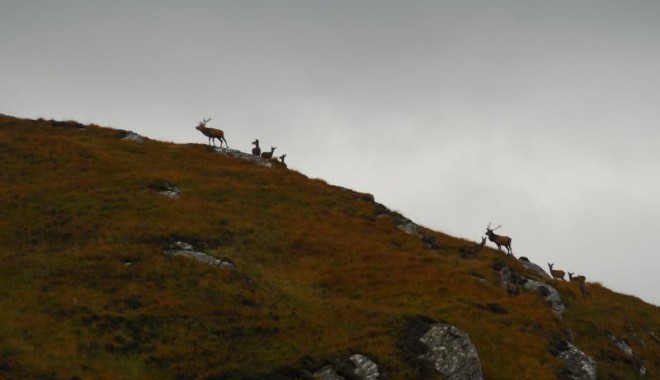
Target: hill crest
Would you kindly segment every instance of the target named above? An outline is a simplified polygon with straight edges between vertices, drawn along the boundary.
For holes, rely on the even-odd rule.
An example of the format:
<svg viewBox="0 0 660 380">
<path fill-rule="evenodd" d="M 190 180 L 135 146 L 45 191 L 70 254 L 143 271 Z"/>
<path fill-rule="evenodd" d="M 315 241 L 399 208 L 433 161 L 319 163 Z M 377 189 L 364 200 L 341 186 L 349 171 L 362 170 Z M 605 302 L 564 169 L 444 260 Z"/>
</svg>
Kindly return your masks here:
<svg viewBox="0 0 660 380">
<path fill-rule="evenodd" d="M 471 243 L 428 229 L 374 201 L 373 196 L 330 185 L 289 169 L 263 166 L 223 154 L 203 144 L 171 144 L 138 137 L 128 132 L 68 121 L 28 120 L 0 116 L 1 201 L 2 271 L 0 373 L 8 377 L 69 379 L 166 378 L 304 378 L 308 376 L 355 376 L 400 379 L 441 377 L 434 364 L 418 360 L 427 354 L 407 348 L 414 330 L 422 337 L 440 322 L 466 333 L 477 354 L 484 378 L 652 378 L 660 372 L 660 314 L 657 308 L 633 297 L 617 294 L 598 284 L 588 283 L 591 296 L 584 296 L 577 284 L 548 279 L 528 263 L 486 247 L 473 256 L 463 257 L 457 248 Z M 165 254 L 176 241 L 192 245 L 188 251 L 231 262 L 236 268 L 231 270 Z M 579 370 L 591 360 L 593 370 Z M 160 194 L 176 190 L 176 198 Z"/>
</svg>

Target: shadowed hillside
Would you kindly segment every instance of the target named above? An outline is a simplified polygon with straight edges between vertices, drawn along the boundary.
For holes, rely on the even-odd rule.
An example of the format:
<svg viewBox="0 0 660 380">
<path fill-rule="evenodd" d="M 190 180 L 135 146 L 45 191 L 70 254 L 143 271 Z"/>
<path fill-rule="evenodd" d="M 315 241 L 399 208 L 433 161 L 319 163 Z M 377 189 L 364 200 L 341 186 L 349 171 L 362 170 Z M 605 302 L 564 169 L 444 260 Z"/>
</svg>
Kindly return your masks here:
<svg viewBox="0 0 660 380">
<path fill-rule="evenodd" d="M 201 144 L 173 144 L 150 140 L 124 131 L 70 122 L 17 119 L 0 115 L 0 333 L 0 378 L 15 379 L 377 379 L 442 378 L 418 337 L 437 324 L 448 324 L 467 334 L 476 351 L 485 379 L 530 379 L 587 378 L 568 357 L 573 347 L 594 362 L 598 379 L 660 378 L 660 309 L 633 297 L 620 295 L 586 279 L 591 296 L 582 295 L 578 284 L 554 280 L 532 269 L 532 265 L 486 247 L 473 256 L 459 253 L 458 247 L 469 242 L 418 226 L 365 194 L 330 185 L 276 165 L 268 167 Z M 358 358 L 368 358 L 370 365 L 359 367 Z M 360 374 L 360 368 L 372 368 L 371 375 Z"/>
</svg>

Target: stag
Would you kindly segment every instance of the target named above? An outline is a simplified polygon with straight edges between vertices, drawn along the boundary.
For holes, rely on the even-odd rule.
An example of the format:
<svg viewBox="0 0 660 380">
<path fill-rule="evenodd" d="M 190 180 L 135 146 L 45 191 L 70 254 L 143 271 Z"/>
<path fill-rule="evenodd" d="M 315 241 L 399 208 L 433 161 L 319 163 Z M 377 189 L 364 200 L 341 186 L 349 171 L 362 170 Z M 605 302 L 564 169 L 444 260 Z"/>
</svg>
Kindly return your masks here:
<svg viewBox="0 0 660 380">
<path fill-rule="evenodd" d="M 491 222 L 487 227 L 486 235 L 487 235 L 489 240 L 497 245 L 499 251 L 501 251 L 501 246 L 504 246 L 507 250 L 508 254 L 512 255 L 512 251 L 511 244 L 512 240 L 509 236 L 498 235 L 493 232 L 501 227 L 501 225 L 495 228 L 491 229 Z"/>
<path fill-rule="evenodd" d="M 256 146 L 252 150 L 252 154 L 255 156 L 260 156 L 261 152 L 261 150 L 259 146 L 259 141 L 258 139 L 254 139 L 256 140 L 251 143 Z"/>
<path fill-rule="evenodd" d="M 552 263 L 548 263 L 548 264 L 550 271 L 551 274 L 553 278 L 559 278 L 565 281 L 564 276 L 565 276 L 565 272 L 561 270 L 554 270 L 553 268 L 554 264 Z"/>
<path fill-rule="evenodd" d="M 224 136 L 224 132 L 219 129 L 209 128 L 205 126 L 212 118 L 207 118 L 200 122 L 196 128 L 198 130 L 202 133 L 209 138 L 209 146 L 213 141 L 213 146 L 215 146 L 214 142 L 216 138 L 220 141 L 220 147 L 222 147 L 223 140 L 228 149 L 227 141 Z"/>
<path fill-rule="evenodd" d="M 461 253 L 463 258 L 465 258 L 469 256 L 475 256 L 476 258 L 477 253 L 483 248 L 486 242 L 487 237 L 483 237 L 481 243 L 479 244 L 474 244 L 464 245 L 462 246 L 458 249 L 460 253 Z"/>
<path fill-rule="evenodd" d="M 271 151 L 269 152 L 265 152 L 261 153 L 261 157 L 265 159 L 271 159 L 273 156 L 274 150 L 277 148 L 271 146 Z"/>
</svg>

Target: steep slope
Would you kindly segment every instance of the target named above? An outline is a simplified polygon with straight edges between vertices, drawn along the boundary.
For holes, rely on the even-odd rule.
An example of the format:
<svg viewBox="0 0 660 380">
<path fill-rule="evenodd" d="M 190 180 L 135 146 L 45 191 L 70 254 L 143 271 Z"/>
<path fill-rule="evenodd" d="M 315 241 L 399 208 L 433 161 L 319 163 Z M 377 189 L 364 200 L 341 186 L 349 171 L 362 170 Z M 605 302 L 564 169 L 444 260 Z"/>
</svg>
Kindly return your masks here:
<svg viewBox="0 0 660 380">
<path fill-rule="evenodd" d="M 571 344 L 595 360 L 599 378 L 660 377 L 660 310 L 635 298 L 617 294 L 597 284 L 589 284 L 591 297 L 581 295 L 578 285 L 551 280 L 524 267 L 520 261 L 485 247 L 475 258 L 463 258 L 456 248 L 468 242 L 417 226 L 363 194 L 333 186 L 280 167 L 269 168 L 247 160 L 225 156 L 203 144 L 180 145 L 138 138 L 123 131 L 69 122 L 18 119 L 0 116 L 0 259 L 0 377 L 58 379 L 197 379 L 302 378 L 357 352 L 377 363 L 379 378 L 404 379 L 440 377 L 414 359 L 420 356 L 405 350 L 412 321 L 444 321 L 467 333 L 478 353 L 485 379 L 534 379 L 579 378 L 562 357 Z M 502 283 L 503 273 L 514 273 L 517 286 L 537 281 L 557 289 L 565 309 L 562 316 L 552 309 L 543 290 L 520 286 L 518 295 L 513 297 Z M 210 265 L 190 258 L 164 254 L 180 248 L 188 243 L 186 250 L 206 254 L 235 266 Z M 178 197 L 162 193 L 177 188 Z"/>
</svg>

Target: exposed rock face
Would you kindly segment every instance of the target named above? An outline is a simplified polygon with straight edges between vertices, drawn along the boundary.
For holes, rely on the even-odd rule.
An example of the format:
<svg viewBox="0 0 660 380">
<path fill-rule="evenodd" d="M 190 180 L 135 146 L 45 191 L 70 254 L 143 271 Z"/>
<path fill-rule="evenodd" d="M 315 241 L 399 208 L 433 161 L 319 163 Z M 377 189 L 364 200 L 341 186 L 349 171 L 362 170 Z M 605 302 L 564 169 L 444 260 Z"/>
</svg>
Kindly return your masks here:
<svg viewBox="0 0 660 380">
<path fill-rule="evenodd" d="M 550 275 L 543 270 L 543 268 L 536 264 L 530 261 L 525 257 L 521 257 L 517 260 L 519 260 L 520 264 L 526 268 L 527 269 L 533 272 L 542 278 L 546 278 L 550 279 L 551 277 Z"/>
<path fill-rule="evenodd" d="M 624 353 L 629 357 L 633 357 L 634 353 L 633 349 L 629 346 L 627 342 L 621 339 L 610 333 L 607 333 L 607 337 L 610 342 L 617 347 Z"/>
<path fill-rule="evenodd" d="M 444 379 L 453 380 L 473 380 L 484 379 L 477 350 L 471 342 L 468 335 L 454 326 L 446 323 L 436 322 L 424 317 L 416 317 L 411 319 L 403 334 L 399 347 L 406 353 L 407 358 L 414 365 L 421 366 L 423 371 L 430 371 L 442 375 Z"/>
<path fill-rule="evenodd" d="M 254 162 L 259 165 L 266 167 L 273 167 L 272 160 L 268 159 L 264 159 L 259 156 L 252 155 L 251 153 L 246 153 L 238 150 L 226 148 L 218 147 L 214 147 L 214 151 L 218 153 L 222 154 L 226 156 L 245 160 Z"/>
<path fill-rule="evenodd" d="M 420 233 L 418 229 L 418 225 L 402 215 L 389 209 L 385 206 L 376 202 L 372 202 L 374 205 L 374 213 L 378 216 L 383 217 L 392 217 L 397 228 L 412 236 L 420 239 L 429 249 L 436 250 L 440 247 L 439 246 L 436 238 L 432 236 Z"/>
<path fill-rule="evenodd" d="M 540 281 L 537 281 L 521 275 L 507 266 L 503 266 L 500 270 L 501 282 L 503 286 L 507 289 L 520 286 L 525 289 L 539 292 L 550 305 L 552 309 L 558 317 L 562 317 L 565 310 L 565 306 L 562 301 L 560 293 L 552 286 Z"/>
<path fill-rule="evenodd" d="M 149 186 L 152 190 L 156 191 L 160 194 L 168 197 L 172 199 L 178 199 L 180 191 L 178 187 L 168 181 L 163 180 L 159 180 L 150 184 Z"/>
<path fill-rule="evenodd" d="M 171 245 L 168 249 L 164 251 L 164 254 L 171 257 L 178 257 L 176 256 L 186 257 L 208 265 L 218 266 L 224 269 L 233 270 L 238 270 L 237 266 L 230 259 L 226 258 L 220 259 L 204 253 L 195 251 L 193 246 L 188 243 L 179 241 Z"/>
<path fill-rule="evenodd" d="M 121 137 L 122 140 L 126 140 L 133 141 L 140 143 L 142 143 L 145 139 L 144 137 L 134 132 L 130 131 L 121 131 L 122 136 Z"/>
<path fill-rule="evenodd" d="M 332 364 L 328 365 L 313 373 L 312 378 L 320 380 L 345 380 L 349 379 L 364 380 L 377 380 L 382 378 L 377 364 L 365 355 L 359 354 L 354 354 L 347 358 L 345 357 L 333 360 Z"/>
<path fill-rule="evenodd" d="M 566 367 L 562 377 L 563 379 L 574 380 L 593 380 L 597 379 L 597 368 L 595 360 L 578 349 L 570 343 L 566 342 L 564 346 L 558 354 L 557 357 L 565 363 Z"/>
</svg>

